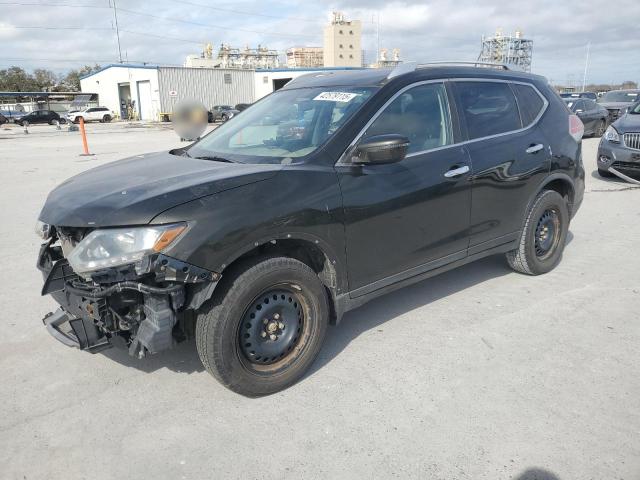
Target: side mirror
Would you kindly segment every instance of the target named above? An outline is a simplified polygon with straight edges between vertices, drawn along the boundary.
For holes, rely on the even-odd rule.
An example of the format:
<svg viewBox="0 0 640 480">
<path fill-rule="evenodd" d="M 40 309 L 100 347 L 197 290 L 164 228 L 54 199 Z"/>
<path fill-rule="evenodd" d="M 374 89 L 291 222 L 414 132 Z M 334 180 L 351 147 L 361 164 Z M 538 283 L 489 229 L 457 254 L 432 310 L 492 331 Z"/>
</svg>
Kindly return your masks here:
<svg viewBox="0 0 640 480">
<path fill-rule="evenodd" d="M 396 134 L 388 134 L 386 135 L 378 135 L 364 138 L 356 147 L 351 156 L 351 162 L 354 164 L 386 164 L 399 162 L 405 158 L 410 141 L 407 137 Z"/>
</svg>

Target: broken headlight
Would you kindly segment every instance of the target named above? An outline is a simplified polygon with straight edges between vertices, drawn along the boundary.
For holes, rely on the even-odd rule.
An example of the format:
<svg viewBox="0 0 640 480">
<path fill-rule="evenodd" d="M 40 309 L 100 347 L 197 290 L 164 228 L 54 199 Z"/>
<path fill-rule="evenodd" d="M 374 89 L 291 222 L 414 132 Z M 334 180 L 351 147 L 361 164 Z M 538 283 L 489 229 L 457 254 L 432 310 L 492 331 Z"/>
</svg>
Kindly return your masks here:
<svg viewBox="0 0 640 480">
<path fill-rule="evenodd" d="M 36 234 L 44 240 L 48 240 L 51 236 L 51 225 L 50 225 L 39 220 L 38 219 L 35 226 L 35 230 Z"/>
<path fill-rule="evenodd" d="M 161 252 L 178 238 L 186 230 L 187 224 L 182 223 L 168 225 L 140 227 L 102 229 L 93 231 L 80 241 L 68 256 L 67 260 L 76 274 L 81 274 L 111 267 L 140 262 L 149 254 Z"/>
</svg>

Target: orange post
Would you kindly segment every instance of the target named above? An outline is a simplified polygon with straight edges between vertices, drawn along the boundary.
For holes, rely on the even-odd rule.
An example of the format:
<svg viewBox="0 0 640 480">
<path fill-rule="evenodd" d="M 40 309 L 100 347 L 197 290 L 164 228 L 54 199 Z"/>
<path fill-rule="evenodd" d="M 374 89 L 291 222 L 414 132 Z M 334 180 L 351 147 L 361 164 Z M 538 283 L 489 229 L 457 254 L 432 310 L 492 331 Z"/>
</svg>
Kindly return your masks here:
<svg viewBox="0 0 640 480">
<path fill-rule="evenodd" d="M 83 144 L 83 152 L 82 156 L 88 156 L 92 155 L 89 152 L 88 145 L 86 137 L 86 134 L 83 117 L 80 117 L 79 122 L 79 126 Z"/>
</svg>

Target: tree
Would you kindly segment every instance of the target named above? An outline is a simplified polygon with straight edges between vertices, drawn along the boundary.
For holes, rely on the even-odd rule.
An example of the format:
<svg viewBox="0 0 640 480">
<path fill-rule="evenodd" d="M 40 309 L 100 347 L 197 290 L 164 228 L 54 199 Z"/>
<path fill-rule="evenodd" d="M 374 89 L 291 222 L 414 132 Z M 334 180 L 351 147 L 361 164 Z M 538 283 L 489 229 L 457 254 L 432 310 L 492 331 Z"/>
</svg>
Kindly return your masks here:
<svg viewBox="0 0 640 480">
<path fill-rule="evenodd" d="M 33 73 L 33 79 L 38 91 L 50 91 L 57 85 L 58 81 L 58 77 L 52 71 L 44 69 L 35 69 Z"/>
<path fill-rule="evenodd" d="M 21 67 L 13 66 L 0 71 L 0 91 L 15 91 L 19 92 L 40 90 L 37 85 L 33 76 L 26 72 Z"/>
<path fill-rule="evenodd" d="M 68 74 L 62 79 L 60 87 L 61 87 L 61 90 L 72 91 L 80 91 L 80 78 L 84 76 L 92 73 L 100 69 L 100 65 L 96 64 L 94 66 L 86 65 L 78 69 L 74 69 L 68 72 Z"/>
</svg>

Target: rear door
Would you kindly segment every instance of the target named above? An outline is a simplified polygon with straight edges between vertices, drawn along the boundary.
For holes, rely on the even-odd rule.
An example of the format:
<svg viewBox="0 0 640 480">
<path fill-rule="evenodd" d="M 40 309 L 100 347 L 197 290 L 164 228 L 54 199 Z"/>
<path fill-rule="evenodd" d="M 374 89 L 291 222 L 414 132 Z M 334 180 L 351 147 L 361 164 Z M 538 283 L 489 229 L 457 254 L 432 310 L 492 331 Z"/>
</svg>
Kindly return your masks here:
<svg viewBox="0 0 640 480">
<path fill-rule="evenodd" d="M 359 165 L 339 164 L 337 168 L 344 204 L 349 282 L 353 297 L 362 295 L 466 256 L 471 198 L 469 177 L 471 167 L 469 158 L 463 146 L 455 145 L 447 90 L 443 82 L 421 82 L 399 91 L 370 121 L 359 138 L 385 134 L 398 134 L 408 137 L 410 144 L 406 158 L 399 163 L 380 165 Z"/>
<path fill-rule="evenodd" d="M 549 103 L 532 85 L 498 80 L 462 80 L 454 82 L 460 116 L 467 135 L 467 146 L 473 165 L 473 181 L 469 255 L 512 241 L 516 238 L 522 226 L 524 210 L 539 183 L 549 173 L 551 162 L 549 145 L 536 124 Z"/>
</svg>

